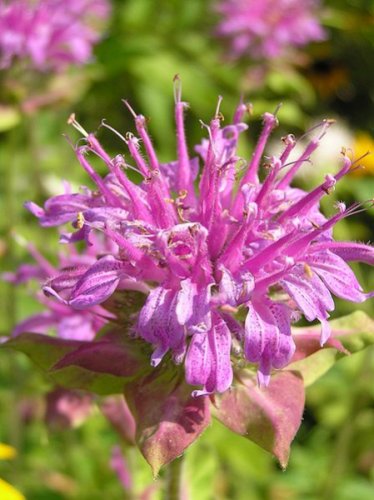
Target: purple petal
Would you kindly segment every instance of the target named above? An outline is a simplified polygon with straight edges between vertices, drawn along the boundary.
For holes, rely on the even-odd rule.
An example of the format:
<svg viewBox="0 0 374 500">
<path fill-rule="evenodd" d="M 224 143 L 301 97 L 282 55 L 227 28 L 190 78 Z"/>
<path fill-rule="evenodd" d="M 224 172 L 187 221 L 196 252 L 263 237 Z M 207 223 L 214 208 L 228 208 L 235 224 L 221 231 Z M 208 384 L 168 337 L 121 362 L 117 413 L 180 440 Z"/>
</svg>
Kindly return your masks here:
<svg viewBox="0 0 374 500">
<path fill-rule="evenodd" d="M 357 302 L 363 302 L 367 297 L 363 292 L 351 268 L 346 264 L 342 258 L 328 251 L 323 251 L 325 252 L 313 253 L 307 257 L 307 261 L 312 268 L 320 277 L 329 289 L 337 296 L 350 301 Z"/>
<path fill-rule="evenodd" d="M 292 269 L 292 270 L 280 283 L 285 290 L 295 302 L 308 320 L 312 321 L 317 318 L 321 319 L 326 317 L 326 311 L 330 311 L 334 309 L 334 304 L 328 290 L 315 273 L 310 277 L 300 264 Z"/>
<path fill-rule="evenodd" d="M 188 323 L 188 331 L 191 333 L 198 333 L 208 331 L 211 327 L 212 322 L 211 317 L 211 307 L 210 303 L 211 297 L 211 285 L 203 286 L 198 289 L 196 295 L 194 296 L 193 307 L 193 313 Z"/>
<path fill-rule="evenodd" d="M 76 220 L 78 213 L 83 212 L 91 206 L 97 204 L 98 200 L 95 198 L 87 195 L 74 193 L 75 194 L 64 194 L 55 196 L 48 199 L 43 210 L 32 202 L 26 202 L 25 207 L 37 217 L 39 218 L 42 226 L 46 227 L 55 226 L 71 222 Z"/>
<path fill-rule="evenodd" d="M 39 266 L 27 264 L 21 264 L 15 273 L 7 272 L 0 275 L 3 280 L 11 283 L 18 284 L 24 283 L 30 280 L 35 279 L 43 280 L 46 278 L 46 274 L 44 270 Z"/>
<path fill-rule="evenodd" d="M 174 161 L 172 162 L 164 163 L 160 163 L 160 170 L 165 178 L 169 188 L 171 191 L 178 192 L 178 161 Z M 196 179 L 199 169 L 199 160 L 196 156 L 195 158 L 190 159 L 189 163 L 190 169 L 190 180 L 193 181 Z"/>
<path fill-rule="evenodd" d="M 151 356 L 151 366 L 156 367 L 160 364 L 163 358 L 168 351 L 170 346 L 166 346 L 165 343 L 161 343 L 163 344 L 158 345 L 154 351 Z"/>
<path fill-rule="evenodd" d="M 138 330 L 141 337 L 153 344 L 158 344 L 165 339 L 165 332 L 168 320 L 167 318 L 172 298 L 171 291 L 166 289 L 163 287 L 157 287 L 150 292 L 146 301 L 140 312 L 138 322 Z"/>
<path fill-rule="evenodd" d="M 116 289 L 123 273 L 122 266 L 122 262 L 109 255 L 102 258 L 98 261 L 80 278 L 72 291 L 69 302 L 69 305 L 76 309 L 84 309 L 103 302 L 111 296 Z"/>
<path fill-rule="evenodd" d="M 62 269 L 60 274 L 48 280 L 45 284 L 44 288 L 52 288 L 56 292 L 66 292 L 72 289 L 86 272 L 88 271 L 89 267 L 88 265 L 79 265 L 73 266 L 66 267 Z"/>
<path fill-rule="evenodd" d="M 331 335 L 331 328 L 330 323 L 326 320 L 328 319 L 324 319 L 322 320 L 321 321 L 321 326 L 320 345 L 322 346 L 328 341 Z"/>
<path fill-rule="evenodd" d="M 245 322 L 245 330 L 244 345 L 245 355 L 248 360 L 252 362 L 256 362 L 260 360 L 265 346 L 265 340 L 267 336 L 267 324 L 262 319 L 252 303 L 248 301 L 248 310 Z"/>
<path fill-rule="evenodd" d="M 295 351 L 295 345 L 291 335 L 290 316 L 290 311 L 288 307 L 282 304 L 270 302 L 268 308 L 269 313 L 271 314 L 274 322 L 279 332 L 277 348 L 272 353 L 272 363 L 273 367 L 278 369 L 283 368 L 289 363 Z"/>
<path fill-rule="evenodd" d="M 93 326 L 93 321 L 89 314 L 74 314 L 66 317 L 62 317 L 58 324 L 57 331 L 58 337 L 65 339 L 88 341 L 93 340 L 96 334 L 96 330 Z"/>
<path fill-rule="evenodd" d="M 290 310 L 285 305 L 271 301 L 263 297 L 261 302 L 256 302 L 256 304 L 248 303 L 248 311 L 245 323 L 245 354 L 247 359 L 252 362 L 259 362 L 258 381 L 261 386 L 267 385 L 270 380 L 270 374 L 272 367 L 277 368 L 282 368 L 289 363 L 295 350 L 295 346 L 291 335 L 290 322 Z"/>
<path fill-rule="evenodd" d="M 364 244 L 351 242 L 330 242 L 317 244 L 311 247 L 311 251 L 314 251 L 314 249 L 318 252 L 322 249 L 328 250 L 332 252 L 341 258 L 345 261 L 357 261 L 366 263 L 370 265 L 374 265 L 374 246 L 368 244 Z"/>
<path fill-rule="evenodd" d="M 62 304 L 67 305 L 68 303 L 68 301 L 62 297 L 59 293 L 55 291 L 52 287 L 48 286 L 43 286 L 42 290 L 46 297 L 54 297 L 59 302 Z"/>
<path fill-rule="evenodd" d="M 232 382 L 233 375 L 230 356 L 231 348 L 231 334 L 224 320 L 217 315 L 214 320 L 213 326 L 206 334 L 204 333 L 193 335 L 186 358 L 185 366 L 186 368 L 186 381 L 192 385 L 203 385 L 203 390 L 198 390 L 192 392 L 195 397 L 210 394 L 216 392 L 223 392 L 229 388 Z"/>
<path fill-rule="evenodd" d="M 44 216 L 45 215 L 45 211 L 39 206 L 33 202 L 29 201 L 24 203 L 25 208 L 31 212 L 35 217 L 40 218 Z"/>
<path fill-rule="evenodd" d="M 61 244 L 68 244 L 75 243 L 81 241 L 86 241 L 87 245 L 91 245 L 89 238 L 89 236 L 91 232 L 91 227 L 86 224 L 84 224 L 82 228 L 77 231 L 73 233 L 62 233 L 59 240 Z"/>
<path fill-rule="evenodd" d="M 110 207 L 106 206 L 104 207 L 100 207 L 94 208 L 84 211 L 84 217 L 86 221 L 90 223 L 91 226 L 99 229 L 103 229 L 107 224 L 110 228 L 117 224 L 128 220 L 129 216 L 129 212 L 121 208 L 115 207 Z"/>
<path fill-rule="evenodd" d="M 186 325 L 192 316 L 194 309 L 194 299 L 197 293 L 196 284 L 192 282 L 193 281 L 189 278 L 181 281 L 181 289 L 178 293 L 177 298 L 176 308 L 175 309 L 178 322 L 182 325 Z"/>
<path fill-rule="evenodd" d="M 219 291 L 226 297 L 226 303 L 235 307 L 240 305 L 249 301 L 251 295 L 254 288 L 254 277 L 250 272 L 240 273 L 237 279 L 234 278 L 231 272 L 222 265 L 220 269 L 222 273 L 222 277 L 219 286 Z"/>
<path fill-rule="evenodd" d="M 236 306 L 237 283 L 234 280 L 231 272 L 222 265 L 220 269 L 222 273 L 222 276 L 219 285 L 219 292 L 222 293 L 225 298 L 225 302 L 230 305 Z"/>
<path fill-rule="evenodd" d="M 193 335 L 188 349 L 185 361 L 185 374 L 187 383 L 191 385 L 205 385 L 210 373 L 212 361 L 211 360 L 211 352 L 209 347 L 208 334 L 206 332 Z"/>
<path fill-rule="evenodd" d="M 265 350 L 259 364 L 259 367 L 257 373 L 257 380 L 259 387 L 263 389 L 264 388 L 268 386 L 269 386 L 271 377 L 271 356 L 270 354 L 266 352 L 268 350 Z"/>
<path fill-rule="evenodd" d="M 140 312 L 138 322 L 138 330 L 141 337 L 155 345 L 156 349 L 153 354 L 151 360 L 152 366 L 157 366 L 161 361 L 163 357 L 170 348 L 175 356 L 179 357 L 183 356 L 185 348 L 184 327 L 178 321 L 176 313 L 176 309 L 178 301 L 178 294 L 172 290 L 165 289 L 164 287 L 158 287 L 150 292 L 146 302 Z"/>
<path fill-rule="evenodd" d="M 211 357 L 212 361 L 211 372 L 205 386 L 206 393 L 223 393 L 231 386 L 233 378 L 233 373 L 230 356 L 231 350 L 231 334 L 225 322 L 220 318 L 216 316 L 213 327 L 208 334 L 209 342 L 212 355 Z"/>
</svg>

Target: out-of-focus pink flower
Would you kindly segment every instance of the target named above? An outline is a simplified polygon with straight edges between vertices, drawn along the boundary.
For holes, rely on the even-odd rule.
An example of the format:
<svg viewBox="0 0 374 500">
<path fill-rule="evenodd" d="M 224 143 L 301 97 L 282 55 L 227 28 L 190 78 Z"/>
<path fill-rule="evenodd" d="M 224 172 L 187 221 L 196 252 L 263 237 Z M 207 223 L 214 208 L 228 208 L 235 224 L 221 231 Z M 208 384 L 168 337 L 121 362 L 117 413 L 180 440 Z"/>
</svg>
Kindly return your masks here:
<svg viewBox="0 0 374 500">
<path fill-rule="evenodd" d="M 110 8 L 109 0 L 14 0 L 9 2 L 5 0 L 0 0 L 0 69 L 9 67 L 15 58 L 28 59 L 34 68 L 41 71 L 52 70 L 60 70 L 71 64 L 82 64 L 87 62 L 92 55 L 92 47 L 100 39 L 100 33 L 96 28 L 109 16 Z"/>
<path fill-rule="evenodd" d="M 221 14 L 222 18 L 217 30 L 218 35 L 230 39 L 231 56 L 235 59 L 248 54 L 255 58 L 273 59 L 282 55 L 290 48 L 305 45 L 310 42 L 324 39 L 326 35 L 320 24 L 317 15 L 319 0 L 222 0 L 218 3 L 217 11 Z"/>
<path fill-rule="evenodd" d="M 132 492 L 133 486 L 133 478 L 127 461 L 119 446 L 114 446 L 112 450 L 111 458 L 110 463 L 112 469 L 115 473 L 121 484 L 125 492 L 129 494 L 136 500 L 152 500 L 159 487 L 159 482 L 154 482 L 149 485 L 144 487 L 140 492 L 136 493 Z M 182 500 L 186 499 L 183 495 Z"/>
<path fill-rule="evenodd" d="M 45 310 L 28 317 L 16 325 L 11 335 L 16 336 L 26 332 L 46 334 L 54 330 L 58 337 L 66 339 L 88 341 L 93 339 L 98 332 L 112 316 L 107 310 L 97 305 L 83 311 L 77 311 L 63 304 L 50 300 L 41 292 L 35 295 L 39 302 L 45 306 Z M 32 244 L 27 244 L 27 249 L 35 260 L 35 264 L 22 264 L 15 273 L 3 273 L 2 278 L 6 281 L 18 285 L 23 285 L 28 282 L 33 281 L 48 283 L 63 270 L 69 270 L 77 276 L 87 270 L 96 260 L 97 253 L 112 249 L 95 238 L 95 243 L 88 247 L 84 253 L 78 254 L 71 246 L 68 252 L 59 255 L 59 265 L 57 269 L 43 257 Z M 69 288 L 69 282 L 59 282 L 63 288 Z M 17 238 L 22 244 L 22 238 Z"/>
<path fill-rule="evenodd" d="M 56 388 L 48 393 L 46 399 L 46 408 L 45 421 L 50 428 L 63 430 L 69 428 L 78 426 L 86 420 L 92 410 L 92 403 L 93 397 L 91 394 L 76 390 L 71 390 L 60 388 Z"/>
<path fill-rule="evenodd" d="M 115 446 L 112 450 L 112 454 L 110 464 L 112 469 L 116 474 L 122 485 L 125 491 L 130 491 L 132 484 L 132 479 L 130 471 L 126 459 L 123 455 L 119 446 Z"/>
</svg>

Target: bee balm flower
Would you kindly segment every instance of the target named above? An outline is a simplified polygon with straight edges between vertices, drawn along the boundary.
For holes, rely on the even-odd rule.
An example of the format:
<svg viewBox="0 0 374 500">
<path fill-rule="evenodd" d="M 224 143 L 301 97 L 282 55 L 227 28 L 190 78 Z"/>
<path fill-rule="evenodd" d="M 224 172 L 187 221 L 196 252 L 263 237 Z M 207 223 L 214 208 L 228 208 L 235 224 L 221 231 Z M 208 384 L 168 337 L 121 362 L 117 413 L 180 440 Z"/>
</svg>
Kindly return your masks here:
<svg viewBox="0 0 374 500">
<path fill-rule="evenodd" d="M 0 0 L 0 68 L 7 68 L 12 62 L 14 58 L 29 59 L 36 70 L 60 70 L 70 64 L 82 64 L 87 62 L 92 54 L 92 47 L 99 40 L 100 36 L 94 26 L 100 22 L 108 16 L 110 8 L 107 0 L 16 0 L 10 1 Z"/>
<path fill-rule="evenodd" d="M 318 2 L 314 0 L 221 0 L 217 6 L 217 11 L 221 14 L 222 18 L 217 30 L 218 35 L 230 40 L 232 57 L 238 58 L 249 54 L 256 59 L 260 58 L 271 59 L 284 55 L 287 49 L 305 45 L 312 41 L 317 41 L 325 38 L 325 33 L 319 23 L 317 16 Z"/>
<path fill-rule="evenodd" d="M 75 147 L 78 160 L 96 186 L 95 191 L 63 194 L 49 199 L 43 208 L 29 202 L 26 206 L 46 227 L 72 221 L 77 231 L 62 236 L 64 243 L 85 240 L 89 245 L 93 232 L 102 233 L 117 246 L 118 252 L 98 258 L 83 274 L 68 269 L 48 282 L 45 291 L 73 309 L 83 310 L 104 302 L 115 290 L 130 289 L 144 292 L 144 303 L 139 310 L 131 333 L 153 346 L 151 365 L 157 366 L 169 351 L 175 363 L 184 363 L 187 383 L 200 387 L 193 392 L 195 396 L 227 391 L 233 381 L 233 365 L 238 361 L 257 364 L 259 384 L 268 384 L 272 369 L 284 368 L 290 361 L 296 349 L 290 327 L 302 315 L 309 321 L 319 320 L 322 345 L 330 336 L 329 315 L 334 309 L 333 295 L 355 302 L 362 302 L 371 295 L 363 292 L 347 261 L 356 260 L 374 264 L 374 249 L 364 244 L 334 241 L 331 230 L 337 222 L 361 209 L 357 205 L 347 208 L 341 202 L 337 207 L 337 214 L 327 217 L 318 209 L 321 198 L 332 193 L 337 182 L 351 170 L 351 160 L 343 155 L 341 168 L 335 175 L 327 174 L 321 184 L 307 193 L 290 185 L 299 168 L 308 160 L 331 124 L 329 120 L 323 121 L 297 160 L 288 164 L 288 159 L 297 142 L 291 134 L 283 138 L 283 150 L 280 155 L 266 159 L 264 180 L 259 174 L 265 147 L 270 135 L 277 125 L 277 117 L 269 112 L 263 115 L 263 129 L 249 161 L 239 157 L 237 149 L 239 137 L 248 127 L 242 120 L 247 108 L 241 103 L 236 110 L 232 124 L 223 126 L 218 104 L 215 116 L 205 128 L 207 137 L 195 149 L 199 156 L 191 157 L 186 142 L 183 117 L 187 105 L 182 99 L 178 79 L 175 86 L 176 159 L 166 164 L 159 161 L 148 133 L 146 119 L 125 103 L 134 117 L 136 133 L 118 134 L 128 154 L 110 157 L 93 134 L 88 134 L 72 116 L 70 121 L 84 136 L 86 143 Z M 108 175 L 100 177 L 90 163 L 90 154 L 99 157 L 108 168 Z M 137 185 L 126 176 L 129 169 L 137 171 L 142 180 Z"/>
</svg>

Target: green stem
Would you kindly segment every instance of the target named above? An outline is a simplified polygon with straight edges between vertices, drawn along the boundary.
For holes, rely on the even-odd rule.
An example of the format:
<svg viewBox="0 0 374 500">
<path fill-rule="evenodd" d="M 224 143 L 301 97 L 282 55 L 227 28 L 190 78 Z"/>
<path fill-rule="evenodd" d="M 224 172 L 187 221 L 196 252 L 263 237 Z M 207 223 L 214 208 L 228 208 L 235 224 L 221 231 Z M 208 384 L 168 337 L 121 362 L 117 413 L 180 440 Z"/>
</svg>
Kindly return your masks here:
<svg viewBox="0 0 374 500">
<path fill-rule="evenodd" d="M 183 455 L 170 463 L 168 467 L 166 481 L 165 500 L 182 500 L 182 479 L 183 461 L 184 457 Z"/>
</svg>

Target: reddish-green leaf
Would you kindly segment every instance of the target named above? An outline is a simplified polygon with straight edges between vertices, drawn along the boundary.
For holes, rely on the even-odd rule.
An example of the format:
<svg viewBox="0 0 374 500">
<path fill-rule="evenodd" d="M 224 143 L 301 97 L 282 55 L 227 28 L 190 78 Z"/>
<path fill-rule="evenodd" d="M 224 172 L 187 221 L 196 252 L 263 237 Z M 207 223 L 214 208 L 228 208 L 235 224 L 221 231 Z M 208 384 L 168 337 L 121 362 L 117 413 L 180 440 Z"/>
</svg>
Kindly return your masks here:
<svg viewBox="0 0 374 500">
<path fill-rule="evenodd" d="M 210 423 L 209 398 L 205 397 L 192 398 L 192 387 L 185 384 L 183 372 L 173 367 L 167 369 L 162 367 L 156 369 L 148 375 L 126 384 L 125 391 L 125 396 L 136 422 L 136 441 L 142 453 L 152 468 L 155 477 L 162 466 L 170 462 L 182 454 L 187 447 L 195 441 Z"/>
<path fill-rule="evenodd" d="M 80 341 L 59 339 L 45 335 L 33 333 L 24 333 L 16 337 L 11 338 L 6 342 L 0 345 L 0 347 L 10 348 L 24 353 L 40 368 L 44 370 L 48 370 L 66 354 L 77 349 L 87 343 Z"/>
<path fill-rule="evenodd" d="M 70 341 L 38 334 L 23 334 L 8 341 L 3 346 L 12 348 L 28 355 L 35 364 L 48 373 L 51 379 L 59 385 L 70 388 L 83 389 L 103 395 L 109 394 L 122 393 L 125 382 L 133 377 L 140 376 L 146 372 L 152 370 L 149 364 L 149 355 L 147 346 L 143 343 L 136 340 L 128 339 L 125 333 L 116 327 L 95 341 L 91 342 Z"/>
<path fill-rule="evenodd" d="M 285 468 L 288 462 L 291 444 L 301 423 L 305 397 L 302 378 L 296 373 L 288 371 L 278 372 L 272 376 L 270 384 L 267 388 L 259 388 L 256 380 L 253 374 L 249 375 L 243 371 L 240 375 L 240 381 L 236 383 L 232 389 L 214 398 L 214 416 L 234 432 L 251 440 L 277 457 L 282 467 Z"/>
<path fill-rule="evenodd" d="M 71 366 L 77 366 L 96 373 L 105 373 L 124 378 L 132 377 L 141 374 L 142 370 L 149 369 L 149 358 L 143 355 L 137 341 L 122 339 L 110 336 L 106 336 L 95 342 L 89 342 L 68 353 L 59 360 L 50 370 L 55 371 Z"/>
</svg>

